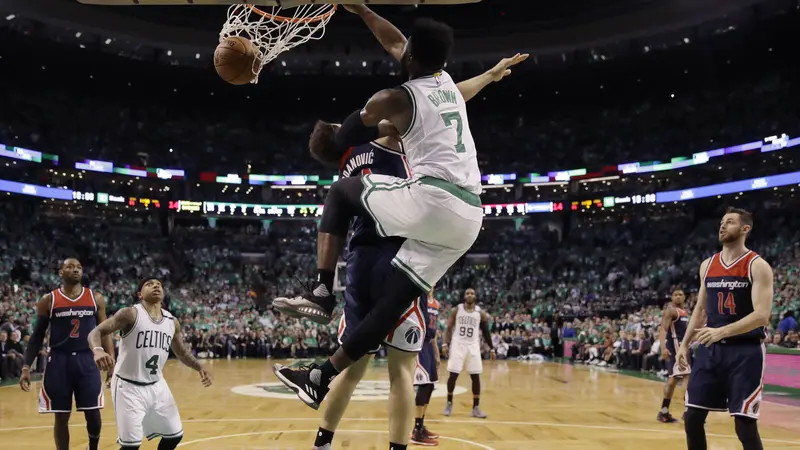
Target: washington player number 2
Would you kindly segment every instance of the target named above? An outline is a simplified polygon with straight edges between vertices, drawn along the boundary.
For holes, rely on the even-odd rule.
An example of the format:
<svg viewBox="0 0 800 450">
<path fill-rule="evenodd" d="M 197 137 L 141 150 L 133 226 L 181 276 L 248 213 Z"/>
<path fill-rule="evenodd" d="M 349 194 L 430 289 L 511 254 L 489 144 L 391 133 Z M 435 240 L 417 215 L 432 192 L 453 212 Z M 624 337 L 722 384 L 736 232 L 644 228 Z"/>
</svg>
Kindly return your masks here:
<svg viewBox="0 0 800 450">
<path fill-rule="evenodd" d="M 736 306 L 734 297 L 733 293 L 727 293 L 727 297 L 724 292 L 718 292 L 718 313 L 721 315 L 726 315 L 726 309 L 728 315 L 736 315 Z"/>
<path fill-rule="evenodd" d="M 80 326 L 80 319 L 72 319 L 71 321 L 72 329 L 69 335 L 70 338 L 79 338 L 80 336 L 79 330 Z"/>
</svg>

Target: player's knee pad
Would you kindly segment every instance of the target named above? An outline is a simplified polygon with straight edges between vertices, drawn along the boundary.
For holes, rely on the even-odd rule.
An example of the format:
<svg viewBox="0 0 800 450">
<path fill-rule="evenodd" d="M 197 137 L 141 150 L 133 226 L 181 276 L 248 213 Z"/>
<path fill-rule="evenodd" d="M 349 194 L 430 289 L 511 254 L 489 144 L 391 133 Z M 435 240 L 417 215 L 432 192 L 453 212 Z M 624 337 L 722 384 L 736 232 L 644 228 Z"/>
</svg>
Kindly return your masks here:
<svg viewBox="0 0 800 450">
<path fill-rule="evenodd" d="M 93 437 L 98 437 L 100 434 L 102 425 L 102 421 L 101 414 L 99 409 L 95 409 L 93 410 L 88 410 L 84 411 L 85 420 L 86 420 L 88 434 Z"/>
<path fill-rule="evenodd" d="M 763 448 L 757 426 L 757 420 L 752 418 L 741 416 L 735 416 L 735 429 L 737 436 L 742 444 L 744 450 L 762 450 Z"/>
<path fill-rule="evenodd" d="M 360 198 L 363 188 L 360 177 L 342 178 L 334 183 L 329 190 L 325 202 L 325 213 L 322 218 L 319 227 L 320 232 L 332 234 L 336 236 L 346 236 L 349 226 L 350 219 L 362 212 L 363 208 L 360 202 Z"/>
<path fill-rule="evenodd" d="M 418 386 L 415 400 L 416 406 L 426 406 L 430 401 L 431 396 L 433 391 L 433 384 L 424 384 Z"/>
<path fill-rule="evenodd" d="M 472 374 L 470 375 L 472 382 L 472 391 L 474 395 L 479 395 L 481 390 L 480 378 L 480 374 Z"/>
</svg>

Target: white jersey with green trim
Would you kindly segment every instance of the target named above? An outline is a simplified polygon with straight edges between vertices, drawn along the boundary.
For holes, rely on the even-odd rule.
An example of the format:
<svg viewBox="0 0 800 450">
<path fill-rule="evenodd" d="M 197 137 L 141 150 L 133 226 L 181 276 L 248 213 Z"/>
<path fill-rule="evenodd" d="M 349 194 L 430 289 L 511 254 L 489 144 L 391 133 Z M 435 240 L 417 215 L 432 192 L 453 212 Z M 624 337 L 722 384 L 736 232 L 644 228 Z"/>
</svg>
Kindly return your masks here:
<svg viewBox="0 0 800 450">
<path fill-rule="evenodd" d="M 447 181 L 476 194 L 481 194 L 481 175 L 477 160 L 476 147 L 469 125 L 465 101 L 456 84 L 447 72 L 442 71 L 431 76 L 414 79 L 401 85 L 410 95 L 413 106 L 413 118 L 408 130 L 402 137 L 405 154 L 414 177 L 429 176 Z"/>
<path fill-rule="evenodd" d="M 175 332 L 175 321 L 173 315 L 162 308 L 162 318 L 158 321 L 153 320 L 142 304 L 140 303 L 133 306 L 137 314 L 135 323 L 130 331 L 122 336 L 120 345 L 118 358 L 115 368 L 114 374 L 127 381 L 146 384 L 159 381 L 162 377 L 162 370 L 168 358 L 172 340 Z"/>
</svg>

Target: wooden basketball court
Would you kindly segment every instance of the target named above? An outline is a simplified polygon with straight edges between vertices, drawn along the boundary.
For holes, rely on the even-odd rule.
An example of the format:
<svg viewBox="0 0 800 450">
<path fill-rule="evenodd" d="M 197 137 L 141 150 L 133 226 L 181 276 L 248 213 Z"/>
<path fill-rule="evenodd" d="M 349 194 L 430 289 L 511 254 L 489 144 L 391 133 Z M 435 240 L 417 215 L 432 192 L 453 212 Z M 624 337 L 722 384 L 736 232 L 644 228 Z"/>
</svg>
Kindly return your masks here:
<svg viewBox="0 0 800 450">
<path fill-rule="evenodd" d="M 520 449 L 666 450 L 686 448 L 682 424 L 661 424 L 654 420 L 660 404 L 661 383 L 588 368 L 550 363 L 538 364 L 523 362 L 486 362 L 483 384 L 482 406 L 489 419 L 470 419 L 471 398 L 469 379 L 465 375 L 459 381 L 453 416 L 447 419 L 441 415 L 445 400 L 443 385 L 437 386 L 426 421 L 427 427 L 441 435 L 439 449 L 515 450 Z M 321 413 L 313 411 L 294 398 L 277 381 L 271 371 L 272 361 L 255 360 L 209 361 L 214 371 L 214 386 L 203 389 L 196 373 L 174 361 L 168 363 L 165 372 L 181 411 L 185 433 L 181 448 L 200 450 L 310 449 Z M 334 440 L 334 449 L 385 449 L 387 445 L 387 375 L 385 367 L 379 364 L 369 370 L 368 381 L 359 390 Z M 51 416 L 37 414 L 36 393 L 23 393 L 17 386 L 0 388 L 0 441 L 9 449 L 53 449 Z M 800 449 L 800 408 L 765 402 L 762 408 L 761 433 L 766 449 Z M 733 429 L 733 421 L 725 414 L 714 413 L 708 418 L 709 449 L 741 449 Z M 117 449 L 111 396 L 107 389 L 101 449 Z M 72 449 L 85 449 L 87 442 L 82 414 L 73 412 Z M 683 390 L 679 387 L 672 411 L 677 416 L 681 415 Z M 156 449 L 157 441 L 144 443 L 141 449 Z"/>
</svg>

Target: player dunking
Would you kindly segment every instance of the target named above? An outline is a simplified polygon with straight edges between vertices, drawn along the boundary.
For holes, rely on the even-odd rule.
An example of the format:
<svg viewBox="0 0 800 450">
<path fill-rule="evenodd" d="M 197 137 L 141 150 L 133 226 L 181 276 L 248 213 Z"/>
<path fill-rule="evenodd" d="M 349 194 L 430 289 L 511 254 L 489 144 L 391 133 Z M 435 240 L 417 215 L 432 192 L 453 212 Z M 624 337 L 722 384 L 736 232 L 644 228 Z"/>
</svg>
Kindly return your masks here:
<svg viewBox="0 0 800 450">
<path fill-rule="evenodd" d="M 667 362 L 668 378 L 663 389 L 663 398 L 661 408 L 657 416 L 657 420 L 664 423 L 673 423 L 678 421 L 669 412 L 670 403 L 679 380 L 688 376 L 688 371 L 677 367 L 675 358 L 676 352 L 685 335 L 689 319 L 688 312 L 684 309 L 686 297 L 683 289 L 677 289 L 672 292 L 671 301 L 663 310 L 659 336 L 662 360 Z"/>
<path fill-rule="evenodd" d="M 34 330 L 25 353 L 25 360 L 20 381 L 21 389 L 29 393 L 31 383 L 30 366 L 41 349 L 49 325 L 50 330 L 49 351 L 39 396 L 39 413 L 55 413 L 54 437 L 56 450 L 68 450 L 70 445 L 69 422 L 72 409 L 72 399 L 74 395 L 76 410 L 84 412 L 89 440 L 88 450 L 97 450 L 102 423 L 100 411 L 104 406 L 103 386 L 99 369 L 107 371 L 113 370 L 114 362 L 112 357 L 105 359 L 101 365 L 96 366 L 86 339 L 90 331 L 106 320 L 106 304 L 103 295 L 82 286 L 81 282 L 83 274 L 81 262 L 74 258 L 69 258 L 60 263 L 59 274 L 62 281 L 61 287 L 43 296 L 37 304 L 37 318 Z M 110 336 L 102 340 L 102 346 L 113 355 L 113 343 Z"/>
<path fill-rule="evenodd" d="M 406 180 L 367 173 L 358 178 L 344 178 L 333 184 L 327 197 L 318 235 L 318 281 L 315 288 L 304 296 L 293 299 L 275 299 L 298 314 L 323 323 L 328 323 L 336 300 L 332 295 L 334 272 L 347 232 L 351 217 L 368 213 L 373 218 L 379 236 L 403 236 L 406 240 L 392 261 L 393 269 L 385 281 L 385 289 L 375 306 L 332 357 L 321 366 L 313 365 L 295 371 L 278 365 L 274 369 L 278 378 L 310 406 L 317 408 L 327 393 L 330 382 L 343 370 L 358 360 L 385 337 L 415 298 L 426 293 L 454 262 L 470 248 L 480 230 L 483 216 L 479 195 L 481 188 L 475 146 L 469 128 L 464 97 L 448 74 L 442 70 L 453 46 L 453 32 L 448 26 L 428 19 L 417 20 L 408 42 L 396 29 L 392 36 L 378 35 L 380 42 L 402 61 L 403 72 L 408 80 L 401 88 L 384 90 L 374 95 L 364 108 L 353 112 L 336 132 L 335 142 L 342 149 L 374 140 L 380 135 L 378 125 L 385 120 L 402 132 L 402 140 L 413 178 Z M 519 54 L 509 66 L 525 58 Z M 484 86 L 492 81 L 491 77 L 484 77 Z"/>
<path fill-rule="evenodd" d="M 439 314 L 439 303 L 431 292 L 428 296 L 427 304 L 428 320 L 425 343 L 417 358 L 414 379 L 414 384 L 417 389 L 416 401 L 417 413 L 415 420 L 415 426 L 411 436 L 411 442 L 416 445 L 433 446 L 438 445 L 438 435 L 429 431 L 424 424 L 424 417 L 434 389 L 434 385 L 438 380 L 438 370 L 440 363 L 440 355 L 437 341 L 438 337 L 437 323 Z"/>
<path fill-rule="evenodd" d="M 354 233 L 349 242 L 349 251 L 347 255 L 345 301 L 344 311 L 339 326 L 339 342 L 343 342 L 372 309 L 383 290 L 383 280 L 392 270 L 391 261 L 403 243 L 402 238 L 381 238 L 376 232 L 374 223 L 370 217 L 357 217 L 353 225 Z M 390 401 L 389 409 L 393 418 L 389 422 L 390 441 L 399 445 L 407 445 L 413 406 L 412 378 L 414 373 L 413 363 L 423 344 L 421 333 L 425 326 L 424 299 L 414 302 L 383 342 L 389 347 Z M 312 156 L 323 164 L 339 167 L 340 177 L 357 177 L 364 173 L 380 174 L 405 178 L 410 176 L 400 140 L 386 136 L 370 143 L 343 150 L 334 144 L 333 139 L 339 125 L 320 122 L 316 124 L 309 143 Z M 322 422 L 315 439 L 314 448 L 321 450 L 330 448 L 335 432 L 357 386 L 365 374 L 370 358 L 366 356 L 341 374 L 332 388 Z M 459 84 L 467 100 L 477 93 L 473 86 L 481 86 L 476 78 Z M 500 72 L 497 80 L 505 76 L 503 62 L 489 72 Z M 379 351 L 379 345 L 368 353 Z M 288 309 L 287 314 L 292 315 L 293 311 Z"/>
<path fill-rule="evenodd" d="M 131 307 L 123 308 L 89 334 L 88 341 L 94 352 L 94 358 L 98 362 L 110 357 L 97 343 L 119 330 L 122 332 L 119 356 L 112 383 L 112 398 L 114 405 L 120 450 L 137 450 L 146 436 L 148 440 L 161 436 L 157 450 L 174 450 L 181 441 L 183 434 L 182 424 L 174 398 L 162 374 L 170 349 L 183 364 L 199 372 L 202 384 L 207 387 L 212 383 L 211 376 L 193 356 L 184 342 L 179 322 L 167 311 L 161 308 L 165 290 L 159 280 L 150 278 L 140 282 L 137 293 L 140 303 Z"/>
<path fill-rule="evenodd" d="M 458 377 L 462 370 L 466 370 L 470 375 L 472 383 L 473 400 L 472 417 L 481 418 L 487 418 L 480 408 L 480 375 L 482 371 L 482 364 L 480 344 L 480 334 L 482 333 L 491 350 L 491 357 L 495 358 L 495 353 L 488 324 L 490 317 L 475 304 L 477 299 L 474 289 L 470 288 L 464 292 L 464 302 L 458 305 L 450 315 L 444 337 L 443 351 L 448 358 L 447 369 L 449 373 L 447 384 L 447 402 L 443 415 L 448 416 L 452 415 L 453 401 L 453 395 Z"/>
<path fill-rule="evenodd" d="M 697 301 L 687 331 L 677 355 L 678 364 L 685 369 L 688 365 L 689 343 L 695 340 L 700 343 L 691 366 L 692 374 L 687 390 L 686 399 L 685 430 L 689 450 L 707 450 L 704 424 L 709 411 L 727 411 L 734 417 L 736 433 L 745 450 L 763 450 L 757 426 L 757 420 L 760 411 L 765 361 L 765 348 L 762 343 L 771 313 L 773 294 L 773 273 L 769 264 L 744 245 L 754 225 L 751 213 L 741 209 L 729 208 L 720 223 L 719 236 L 723 250 L 702 262 L 699 273 L 701 282 Z"/>
</svg>

